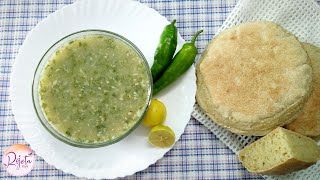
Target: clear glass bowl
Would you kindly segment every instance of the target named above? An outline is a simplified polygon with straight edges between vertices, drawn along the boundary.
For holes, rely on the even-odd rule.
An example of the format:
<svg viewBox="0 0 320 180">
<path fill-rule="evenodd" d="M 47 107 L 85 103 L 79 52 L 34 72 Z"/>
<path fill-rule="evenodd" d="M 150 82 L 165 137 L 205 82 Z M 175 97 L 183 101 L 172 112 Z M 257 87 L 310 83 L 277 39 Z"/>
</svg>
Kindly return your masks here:
<svg viewBox="0 0 320 180">
<path fill-rule="evenodd" d="M 121 140 L 127 136 L 131 133 L 138 127 L 142 120 L 149 106 L 152 94 L 152 78 L 149 66 L 146 59 L 140 50 L 131 42 L 127 39 L 113 32 L 102 30 L 83 30 L 85 31 L 80 31 L 69 35 L 63 38 L 50 47 L 48 51 L 44 55 L 40 61 L 36 69 L 34 76 L 32 87 L 32 95 L 34 107 L 40 121 L 47 131 L 51 134 L 57 139 L 63 142 L 73 146 L 84 148 L 95 148 L 110 145 L 115 143 Z M 144 65 L 147 72 L 149 82 L 148 91 L 148 95 L 147 99 L 145 103 L 144 110 L 140 117 L 136 121 L 133 126 L 128 129 L 125 133 L 114 139 L 107 141 L 103 142 L 91 143 L 86 143 L 72 140 L 64 135 L 54 128 L 54 127 L 48 120 L 45 115 L 41 106 L 41 101 L 39 93 L 40 83 L 42 72 L 48 62 L 58 49 L 67 43 L 73 40 L 86 35 L 101 35 L 115 38 L 123 42 L 133 49 L 139 56 Z"/>
</svg>

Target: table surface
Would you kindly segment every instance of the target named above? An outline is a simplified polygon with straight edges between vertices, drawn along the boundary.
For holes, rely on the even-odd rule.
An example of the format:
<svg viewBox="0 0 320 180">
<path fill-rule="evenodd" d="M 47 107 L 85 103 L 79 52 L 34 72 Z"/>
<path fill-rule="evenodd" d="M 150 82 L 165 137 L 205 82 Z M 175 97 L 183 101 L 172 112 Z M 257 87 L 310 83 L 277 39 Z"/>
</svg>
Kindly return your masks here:
<svg viewBox="0 0 320 180">
<path fill-rule="evenodd" d="M 260 176 L 250 173 L 241 165 L 236 156 L 207 129 L 192 117 L 187 126 L 184 133 L 174 147 L 161 159 L 157 163 L 142 171 L 122 179 L 262 179 Z M 11 107 L 9 87 L 13 63 L 19 48 L 23 42 L 28 32 L 39 22 L 50 14 L 66 5 L 73 3 L 75 0 L 0 0 L 0 155 L 0 159 L 2 159 L 2 153 L 10 146 L 18 143 L 27 144 L 17 127 Z M 180 33 L 185 40 L 190 40 L 192 35 L 199 29 L 203 29 L 204 31 L 197 41 L 197 45 L 200 54 L 201 53 L 236 4 L 237 0 L 140 0 L 140 2 L 155 9 L 169 20 L 177 19 L 177 26 Z M 47 164 L 42 158 L 37 156 L 35 167 L 28 175 L 23 177 L 23 179 L 78 179 L 74 175 L 67 174 L 51 165 Z M 1 166 L 0 173 L 0 178 L 10 179 L 11 178 Z"/>
</svg>

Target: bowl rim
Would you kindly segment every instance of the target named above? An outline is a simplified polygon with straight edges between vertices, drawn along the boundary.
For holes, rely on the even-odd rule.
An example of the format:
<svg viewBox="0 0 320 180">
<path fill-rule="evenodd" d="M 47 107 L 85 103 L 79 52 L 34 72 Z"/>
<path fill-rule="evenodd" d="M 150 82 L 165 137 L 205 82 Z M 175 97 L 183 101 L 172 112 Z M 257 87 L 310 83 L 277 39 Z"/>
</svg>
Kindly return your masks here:
<svg viewBox="0 0 320 180">
<path fill-rule="evenodd" d="M 32 83 L 32 97 L 33 107 L 36 113 L 39 120 L 44 128 L 53 136 L 60 141 L 67 144 L 75 147 L 84 148 L 95 148 L 102 147 L 114 144 L 120 141 L 126 137 L 134 131 L 141 123 L 150 105 L 152 96 L 152 86 L 153 82 L 151 73 L 149 65 L 146 58 L 138 47 L 132 42 L 126 38 L 114 32 L 106 30 L 96 29 L 86 29 L 69 34 L 65 36 L 57 41 L 51 46 L 48 49 L 41 58 L 34 72 Z M 40 96 L 39 92 L 40 84 L 40 80 L 44 69 L 49 61 L 51 60 L 54 53 L 69 42 L 78 38 L 83 37 L 89 35 L 103 35 L 103 36 L 116 38 L 130 47 L 137 53 L 145 68 L 148 77 L 149 83 L 147 95 L 146 102 L 140 117 L 136 121 L 129 129 L 129 130 L 114 139 L 107 141 L 95 143 L 85 143 L 73 140 L 67 137 L 61 133 L 50 123 L 45 114 L 42 108 L 40 101 Z M 38 69 L 42 66 L 41 70 Z M 38 81 L 35 82 L 37 77 Z"/>
</svg>

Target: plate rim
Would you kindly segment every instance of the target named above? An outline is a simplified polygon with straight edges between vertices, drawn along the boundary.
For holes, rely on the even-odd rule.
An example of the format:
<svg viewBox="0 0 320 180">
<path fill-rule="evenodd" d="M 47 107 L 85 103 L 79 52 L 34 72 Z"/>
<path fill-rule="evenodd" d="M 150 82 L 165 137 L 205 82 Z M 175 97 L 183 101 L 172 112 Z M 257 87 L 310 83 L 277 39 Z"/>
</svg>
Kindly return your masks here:
<svg viewBox="0 0 320 180">
<path fill-rule="evenodd" d="M 16 82 L 16 65 L 19 60 L 21 63 L 21 52 L 25 50 L 26 46 L 25 42 L 29 40 L 32 36 L 32 34 L 36 33 L 37 29 L 45 23 L 51 18 L 53 18 L 58 14 L 64 11 L 69 8 L 71 9 L 77 6 L 81 6 L 81 3 L 87 2 L 91 0 L 80 0 L 70 4 L 66 5 L 50 14 L 46 17 L 37 23 L 27 34 L 22 44 L 19 48 L 18 52 L 12 65 L 12 71 L 10 75 L 10 85 L 9 89 L 12 109 L 13 113 L 16 114 L 15 97 L 13 96 L 14 82 Z M 35 148 L 34 150 L 39 157 L 44 158 L 45 162 L 53 166 L 57 169 L 61 170 L 65 173 L 69 173 L 79 177 L 94 178 L 103 178 L 99 176 L 86 175 L 84 172 L 82 175 L 72 172 L 71 168 L 65 169 L 62 168 L 64 167 L 55 165 L 54 162 L 49 159 L 44 157 L 42 153 L 38 154 L 39 151 L 35 150 L 39 148 Z M 151 164 L 150 162 L 146 167 L 135 169 L 131 171 L 121 175 L 107 177 L 110 178 L 124 177 L 127 176 L 132 175 L 137 172 L 141 171 L 147 168 L 154 163 L 164 157 L 164 155 L 174 147 L 173 145 L 171 148 L 167 148 L 164 153 L 160 156 L 152 156 L 155 158 L 150 159 Z M 143 8 L 150 10 L 154 13 L 156 13 L 162 18 L 166 19 L 167 22 L 170 23 L 167 19 L 154 9 L 149 7 L 146 5 L 137 1 L 127 0 L 122 0 L 122 2 L 135 3 L 135 5 L 144 6 Z M 16 124 L 24 139 L 30 146 L 33 150 L 33 145 L 29 143 L 30 139 L 23 134 L 21 130 L 22 129 L 21 122 L 19 124 L 16 118 L 14 114 L 14 116 Z M 193 90 L 195 96 L 195 91 L 196 87 L 195 82 L 195 75 L 194 73 L 195 69 L 193 65 L 185 75 L 191 72 L 194 79 L 193 84 L 194 89 Z M 193 110 L 193 105 L 195 102 L 195 98 L 193 98 L 193 103 L 190 107 L 190 117 Z M 175 144 L 179 140 L 183 132 L 178 136 L 176 136 Z M 184 44 L 185 42 L 178 32 L 178 36 Z M 190 119 L 189 117 L 188 122 L 184 125 L 183 129 L 185 129 Z M 115 0 L 107 0 L 110 1 L 117 1 Z"/>
</svg>

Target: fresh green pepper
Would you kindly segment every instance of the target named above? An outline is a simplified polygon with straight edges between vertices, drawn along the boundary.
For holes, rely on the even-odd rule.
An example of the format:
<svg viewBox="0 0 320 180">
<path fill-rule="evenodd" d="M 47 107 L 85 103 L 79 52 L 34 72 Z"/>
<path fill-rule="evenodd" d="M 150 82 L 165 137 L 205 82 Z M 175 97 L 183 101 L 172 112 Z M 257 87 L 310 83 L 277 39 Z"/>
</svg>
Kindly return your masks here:
<svg viewBox="0 0 320 180">
<path fill-rule="evenodd" d="M 172 58 L 175 52 L 177 44 L 177 29 L 174 24 L 175 24 L 176 20 L 173 20 L 170 24 L 165 27 L 161 35 L 159 44 L 155 52 L 154 60 L 154 64 L 152 65 L 151 70 L 153 81 L 154 82 L 159 79 L 162 74 L 164 71 L 172 61 Z"/>
<path fill-rule="evenodd" d="M 199 34 L 203 32 L 203 30 L 201 30 L 196 33 L 192 39 L 193 40 L 189 43 L 184 44 L 180 51 L 176 54 L 172 62 L 169 66 L 164 72 L 162 76 L 154 83 L 153 88 L 153 95 L 155 95 L 170 84 L 179 78 L 182 74 L 186 72 L 193 63 L 198 52 L 197 48 L 195 46 L 195 41 Z"/>
</svg>

